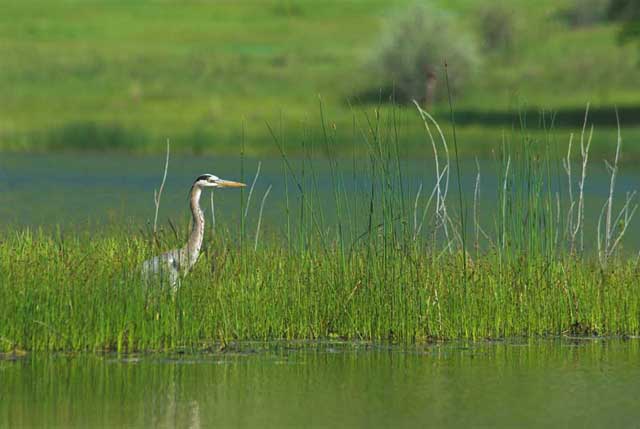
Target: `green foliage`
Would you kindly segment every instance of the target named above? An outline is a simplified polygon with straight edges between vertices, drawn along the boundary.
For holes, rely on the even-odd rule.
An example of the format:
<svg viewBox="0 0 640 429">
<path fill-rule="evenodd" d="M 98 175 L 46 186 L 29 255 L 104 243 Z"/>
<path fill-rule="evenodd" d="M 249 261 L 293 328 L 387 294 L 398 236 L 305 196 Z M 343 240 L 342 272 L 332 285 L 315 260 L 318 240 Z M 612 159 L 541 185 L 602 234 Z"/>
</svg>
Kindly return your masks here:
<svg viewBox="0 0 640 429">
<path fill-rule="evenodd" d="M 448 65 L 449 82 L 452 92 L 460 94 L 474 74 L 478 72 L 479 56 L 474 38 L 452 15 L 428 2 L 416 2 L 408 9 L 387 22 L 382 38 L 372 60 L 382 79 L 397 87 L 402 98 L 424 100 L 431 97 L 427 95 L 430 78 L 436 81 L 435 98 L 445 98 L 447 93 L 445 84 L 444 63 Z"/>
<path fill-rule="evenodd" d="M 489 52 L 509 52 L 514 46 L 516 33 L 515 12 L 513 8 L 502 2 L 483 3 L 477 11 L 477 15 L 479 31 L 482 38 L 484 49 Z"/>
<path fill-rule="evenodd" d="M 621 33 L 622 40 L 640 39 L 640 3 L 633 0 L 611 0 L 611 4 L 609 10 L 609 14 L 612 19 L 618 20 L 623 22 L 623 27 Z"/>
<path fill-rule="evenodd" d="M 608 17 L 609 11 L 611 6 L 612 0 L 573 0 L 569 6 L 560 13 L 561 17 L 566 20 L 567 23 L 573 27 L 582 27 L 591 26 L 605 21 Z"/>
<path fill-rule="evenodd" d="M 640 19 L 640 5 L 637 1 L 633 0 L 610 0 L 609 14 L 612 18 L 624 20 L 635 20 Z"/>
</svg>

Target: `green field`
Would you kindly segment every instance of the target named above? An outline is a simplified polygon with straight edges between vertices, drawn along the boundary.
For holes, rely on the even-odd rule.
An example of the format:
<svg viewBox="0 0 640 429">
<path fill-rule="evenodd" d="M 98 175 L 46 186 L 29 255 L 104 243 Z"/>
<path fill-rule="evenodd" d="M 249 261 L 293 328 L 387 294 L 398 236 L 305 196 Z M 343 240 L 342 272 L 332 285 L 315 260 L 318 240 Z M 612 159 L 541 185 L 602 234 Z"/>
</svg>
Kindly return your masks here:
<svg viewBox="0 0 640 429">
<path fill-rule="evenodd" d="M 276 151 L 265 123 L 286 131 L 288 145 L 295 148 L 302 129 L 318 123 L 320 96 L 328 122 L 335 124 L 339 137 L 352 138 L 354 121 L 367 122 L 363 112 L 372 115 L 376 102 L 358 96 L 386 85 L 368 69 L 369 61 L 379 39 L 385 18 L 407 7 L 409 1 L 303 1 L 263 0 L 250 2 L 50 1 L 5 2 L 0 20 L 0 145 L 7 149 L 118 149 L 140 151 L 160 151 L 168 137 L 174 141 L 174 150 L 237 153 L 240 136 L 244 135 L 248 150 L 255 153 Z M 640 100 L 638 47 L 618 44 L 616 25 L 607 23 L 573 29 L 557 16 L 567 3 L 548 0 L 533 3 L 521 0 L 508 3 L 513 10 L 516 33 L 510 52 L 486 54 L 467 91 L 455 97 L 455 106 L 460 118 L 461 151 L 467 154 L 488 153 L 511 126 L 508 120 L 491 121 L 491 115 L 529 110 L 528 127 L 535 136 L 545 136 L 534 113 L 538 110 L 581 112 L 589 102 L 594 110 L 601 109 L 609 127 L 614 105 L 620 106 L 628 157 L 640 156 L 636 115 L 629 113 Z M 468 26 L 473 28 L 478 1 L 439 0 L 441 7 L 456 14 Z M 400 107 L 408 153 L 415 145 L 421 126 L 412 107 Z M 614 144 L 615 131 L 602 125 L 595 135 L 594 154 L 604 153 Z M 448 118 L 448 105 L 437 104 L 432 110 L 442 122 Z M 574 126 L 560 127 L 553 133 L 563 143 Z M 477 115 L 489 113 L 489 119 Z"/>
</svg>

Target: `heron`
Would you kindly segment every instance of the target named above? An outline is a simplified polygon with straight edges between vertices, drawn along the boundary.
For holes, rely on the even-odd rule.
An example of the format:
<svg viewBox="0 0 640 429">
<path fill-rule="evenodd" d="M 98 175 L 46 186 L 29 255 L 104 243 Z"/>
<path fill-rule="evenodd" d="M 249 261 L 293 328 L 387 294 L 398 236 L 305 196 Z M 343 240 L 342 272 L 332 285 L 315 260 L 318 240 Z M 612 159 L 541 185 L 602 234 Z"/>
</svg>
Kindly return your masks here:
<svg viewBox="0 0 640 429">
<path fill-rule="evenodd" d="M 244 183 L 236 182 L 222 179 L 212 174 L 202 174 L 196 178 L 191 187 L 190 194 L 190 207 L 193 221 L 187 243 L 181 248 L 171 250 L 147 260 L 143 263 L 142 272 L 144 278 L 159 277 L 159 281 L 166 278 L 171 286 L 176 289 L 180 278 L 185 276 L 197 262 L 203 242 L 205 222 L 204 215 L 200 207 L 200 197 L 204 188 L 237 188 L 246 187 Z"/>
</svg>

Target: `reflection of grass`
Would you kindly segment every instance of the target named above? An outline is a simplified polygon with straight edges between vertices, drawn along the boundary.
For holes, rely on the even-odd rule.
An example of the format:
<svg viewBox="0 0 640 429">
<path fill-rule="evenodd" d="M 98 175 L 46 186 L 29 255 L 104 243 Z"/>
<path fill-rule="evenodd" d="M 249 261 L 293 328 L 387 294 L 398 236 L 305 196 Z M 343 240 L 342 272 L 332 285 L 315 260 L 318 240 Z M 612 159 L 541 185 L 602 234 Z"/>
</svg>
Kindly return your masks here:
<svg viewBox="0 0 640 429">
<path fill-rule="evenodd" d="M 346 2 L 289 2 L 278 0 L 265 0 L 258 7 L 252 2 L 94 2 L 90 4 L 49 2 L 12 2 L 3 8 L 0 29 L 0 142 L 5 147 L 21 148 L 38 146 L 43 134 L 78 123 L 107 124 L 125 129 L 144 130 L 149 143 L 148 149 L 162 151 L 166 138 L 185 142 L 174 149 L 187 151 L 195 145 L 192 129 L 211 137 L 211 150 L 235 152 L 232 143 L 245 124 L 246 141 L 252 151 L 272 150 L 264 122 L 278 123 L 281 110 L 286 121 L 296 125 L 316 115 L 317 94 L 321 94 L 339 128 L 348 135 L 352 118 L 344 99 L 380 85 L 362 65 L 375 41 L 383 16 L 407 5 L 411 0 Z M 516 35 L 510 55 L 491 54 L 473 80 L 473 88 L 455 101 L 460 110 L 508 110 L 529 106 L 582 109 L 589 100 L 594 105 L 636 105 L 640 99 L 638 89 L 637 49 L 632 46 L 618 47 L 615 27 L 604 25 L 572 30 L 553 16 L 561 6 L 551 0 L 533 3 L 522 0 L 508 3 L 516 12 Z M 476 6 L 471 2 L 439 1 L 442 6 L 451 8 L 470 24 Z M 484 142 L 501 132 L 487 127 Z M 460 150 L 474 152 L 472 143 Z"/>
<path fill-rule="evenodd" d="M 349 168 L 344 171 L 335 150 L 337 140 L 330 124 L 322 124 L 323 135 L 313 146 L 305 142 L 307 152 L 322 150 L 327 158 L 328 171 L 318 171 L 312 156 L 289 160 L 278 140 L 283 159 L 283 183 L 286 199 L 278 203 L 287 209 L 279 225 L 264 225 L 258 240 L 259 221 L 244 218 L 239 227 L 209 235 L 203 257 L 175 294 L 154 284 L 146 287 L 140 277 L 141 262 L 151 254 L 181 244 L 184 233 L 173 228 L 153 238 L 143 232 L 129 235 L 122 228 L 95 235 L 18 231 L 7 234 L 0 244 L 0 350 L 155 350 L 182 347 L 206 347 L 233 339 L 248 340 L 339 338 L 384 341 L 411 342 L 458 338 L 478 339 L 546 335 L 640 335 L 640 284 L 637 280 L 638 260 L 618 251 L 616 239 L 628 227 L 635 201 L 617 218 L 621 205 L 612 192 L 611 203 L 602 210 L 596 254 L 584 253 L 580 167 L 568 178 L 558 171 L 548 144 L 505 144 L 497 155 L 497 201 L 482 201 L 480 170 L 472 201 L 454 201 L 446 195 L 453 189 L 457 166 L 435 122 L 423 115 L 432 138 L 426 143 L 437 155 L 436 179 L 426 186 L 405 183 L 393 118 L 376 117 L 364 131 L 366 158 L 348 160 Z M 330 177 L 333 198 L 329 202 L 316 191 L 318 182 Z M 477 208 L 488 204 L 494 207 L 493 223 L 481 224 Z M 589 142 L 588 131 L 574 139 L 572 162 L 582 161 L 574 155 Z M 343 174 L 358 171 L 357 191 L 348 191 Z M 328 211 L 333 211 L 336 223 L 327 223 Z M 249 199 L 243 198 L 239 211 L 243 214 Z M 461 229 L 461 213 L 465 213 L 466 227 Z M 253 195 L 254 209 L 261 196 Z M 571 183 L 571 193 L 561 184 Z"/>
</svg>

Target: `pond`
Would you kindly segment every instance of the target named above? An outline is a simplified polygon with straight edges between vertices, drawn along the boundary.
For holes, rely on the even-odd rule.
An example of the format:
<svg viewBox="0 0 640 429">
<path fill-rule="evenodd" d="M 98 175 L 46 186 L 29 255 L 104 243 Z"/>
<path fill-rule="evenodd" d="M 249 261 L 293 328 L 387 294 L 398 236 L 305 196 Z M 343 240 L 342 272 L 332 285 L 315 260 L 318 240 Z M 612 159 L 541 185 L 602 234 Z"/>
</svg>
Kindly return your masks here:
<svg viewBox="0 0 640 429">
<path fill-rule="evenodd" d="M 198 354 L 145 355 L 31 355 L 21 358 L 0 360 L 0 427 L 129 427 L 134 428 L 203 427 L 367 427 L 637 427 L 640 416 L 640 342 L 636 340 L 565 339 L 518 342 L 453 343 L 410 347 L 384 346 L 359 343 L 328 343 L 246 344 L 227 347 L 227 351 Z"/>
</svg>

